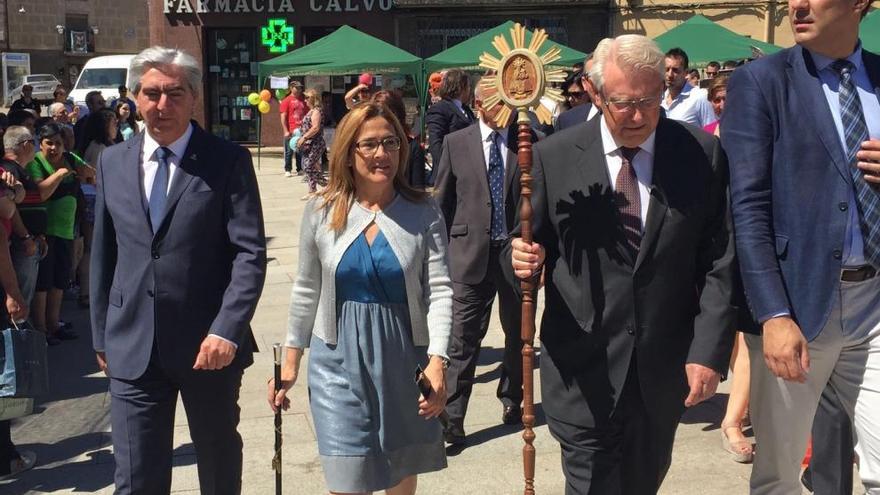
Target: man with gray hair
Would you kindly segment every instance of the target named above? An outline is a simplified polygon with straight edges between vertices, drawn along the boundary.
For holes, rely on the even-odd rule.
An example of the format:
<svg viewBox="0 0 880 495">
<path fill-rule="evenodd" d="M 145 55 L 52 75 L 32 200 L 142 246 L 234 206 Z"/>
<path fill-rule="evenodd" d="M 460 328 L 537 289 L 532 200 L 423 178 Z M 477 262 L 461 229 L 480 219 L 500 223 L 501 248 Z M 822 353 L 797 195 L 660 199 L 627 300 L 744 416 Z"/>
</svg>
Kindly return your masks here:
<svg viewBox="0 0 880 495">
<path fill-rule="evenodd" d="M 55 102 L 50 104 L 48 108 L 48 116 L 52 118 L 55 123 L 66 125 L 70 125 L 69 116 L 67 109 L 64 103 L 59 102 Z"/>
<path fill-rule="evenodd" d="M 203 82 L 199 62 L 181 50 L 155 46 L 142 51 L 132 61 L 130 69 L 137 106 L 145 122 L 145 132 L 104 150 L 98 160 L 98 184 L 91 263 L 90 292 L 93 345 L 99 365 L 110 378 L 112 437 L 116 463 L 116 494 L 161 494 L 170 492 L 175 407 L 181 395 L 197 457 L 201 494 L 237 494 L 241 492 L 242 441 L 237 429 L 239 418 L 238 396 L 244 369 L 252 363 L 255 346 L 250 324 L 265 279 L 265 238 L 259 193 L 250 155 L 244 148 L 206 133 L 190 119 Z"/>
<path fill-rule="evenodd" d="M 518 278 L 541 277 L 546 281 L 546 299 L 540 334 L 542 343 L 541 386 L 544 409 L 551 434 L 560 442 L 567 494 L 656 494 L 670 465 L 676 427 L 684 410 L 712 396 L 727 365 L 733 342 L 733 242 L 727 223 L 727 164 L 716 137 L 661 116 L 664 56 L 653 41 L 641 35 L 623 35 L 611 40 L 607 50 L 597 54 L 590 75 L 602 116 L 550 136 L 533 147 L 533 244 L 518 238 L 519 226 L 511 234 L 512 263 Z"/>
</svg>

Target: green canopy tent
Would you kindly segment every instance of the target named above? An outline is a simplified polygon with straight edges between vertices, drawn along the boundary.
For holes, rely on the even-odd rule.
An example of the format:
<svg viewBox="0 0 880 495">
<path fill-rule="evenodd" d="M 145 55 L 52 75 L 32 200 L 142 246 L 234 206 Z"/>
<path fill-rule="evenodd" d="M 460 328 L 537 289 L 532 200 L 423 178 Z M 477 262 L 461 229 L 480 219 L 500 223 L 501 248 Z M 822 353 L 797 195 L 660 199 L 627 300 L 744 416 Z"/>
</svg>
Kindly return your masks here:
<svg viewBox="0 0 880 495">
<path fill-rule="evenodd" d="M 860 37 L 863 48 L 874 53 L 880 53 L 880 9 L 872 11 L 863 19 L 860 25 Z"/>
<path fill-rule="evenodd" d="M 422 68 L 422 59 L 392 45 L 344 24 L 332 33 L 312 43 L 283 55 L 259 63 L 258 74 L 260 82 L 269 76 L 345 75 L 364 72 L 407 75 L 412 76 L 420 101 L 424 99 L 426 85 Z"/>
<path fill-rule="evenodd" d="M 493 52 L 492 40 L 498 35 L 503 34 L 509 38 L 510 29 L 514 26 L 514 22 L 508 21 L 502 24 L 477 35 L 431 57 L 425 59 L 425 72 L 429 73 L 446 68 L 461 68 L 467 70 L 482 70 L 479 66 L 479 59 L 483 52 Z M 582 63 L 588 54 L 548 40 L 542 48 L 542 53 L 550 47 L 555 46 L 559 47 L 561 51 L 561 58 L 553 65 L 570 67 L 576 63 Z M 526 30 L 526 45 L 530 42 L 533 34 L 531 30 Z"/>
<path fill-rule="evenodd" d="M 772 54 L 782 49 L 778 46 L 740 35 L 717 24 L 703 16 L 696 14 L 685 22 L 654 38 L 663 52 L 675 47 L 680 47 L 687 53 L 691 66 L 700 66 L 712 61 L 740 60 L 749 58 L 753 56 L 753 48 L 759 49 L 765 54 Z"/>
</svg>

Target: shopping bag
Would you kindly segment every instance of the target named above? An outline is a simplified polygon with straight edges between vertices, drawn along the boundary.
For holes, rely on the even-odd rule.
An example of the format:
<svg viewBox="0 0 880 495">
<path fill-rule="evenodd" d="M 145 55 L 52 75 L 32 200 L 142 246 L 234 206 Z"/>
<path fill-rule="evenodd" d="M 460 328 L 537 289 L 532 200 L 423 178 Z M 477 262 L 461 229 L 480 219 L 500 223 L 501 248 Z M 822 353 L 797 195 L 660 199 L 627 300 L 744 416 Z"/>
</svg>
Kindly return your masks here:
<svg viewBox="0 0 880 495">
<path fill-rule="evenodd" d="M 0 398 L 0 421 L 8 420 L 28 415 L 33 413 L 34 399 L 30 398 L 10 398 Z"/>
<path fill-rule="evenodd" d="M 43 333 L 28 329 L 19 329 L 13 322 L 14 328 L 9 328 L 0 332 L 0 397 L 35 397 L 48 392 L 48 373 L 47 344 Z"/>
</svg>

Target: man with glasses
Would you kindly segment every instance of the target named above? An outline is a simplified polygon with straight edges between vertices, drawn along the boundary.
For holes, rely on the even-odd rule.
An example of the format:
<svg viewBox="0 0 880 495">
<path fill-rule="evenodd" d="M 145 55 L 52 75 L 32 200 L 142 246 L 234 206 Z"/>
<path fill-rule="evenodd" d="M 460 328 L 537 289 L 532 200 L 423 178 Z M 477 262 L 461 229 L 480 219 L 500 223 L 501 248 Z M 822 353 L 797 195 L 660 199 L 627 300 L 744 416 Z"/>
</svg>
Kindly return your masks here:
<svg viewBox="0 0 880 495">
<path fill-rule="evenodd" d="M 35 111 L 38 116 L 41 112 L 41 106 L 39 102 L 32 98 L 33 86 L 26 84 L 22 86 L 20 98 L 13 102 L 10 108 L 10 112 L 18 110 L 31 109 Z"/>
<path fill-rule="evenodd" d="M 727 225 L 726 158 L 716 139 L 704 131 L 661 116 L 660 99 L 663 89 L 664 55 L 653 41 L 641 35 L 622 35 L 596 51 L 590 75 L 602 113 L 600 117 L 539 142 L 533 149 L 533 244 L 519 239 L 519 226 L 511 232 L 512 265 L 518 277 L 545 281 L 545 311 L 541 321 L 541 386 L 543 407 L 551 434 L 560 442 L 567 494 L 656 494 L 670 465 L 675 431 L 684 410 L 713 396 L 732 350 L 735 313 L 732 306 L 733 241 Z"/>
<path fill-rule="evenodd" d="M 716 61 L 712 61 L 707 64 L 705 71 L 706 79 L 711 79 L 715 78 L 718 74 L 721 68 L 720 63 Z"/>
<path fill-rule="evenodd" d="M 450 275 L 453 283 L 453 322 L 447 376 L 448 401 L 446 407 L 450 420 L 445 436 L 446 442 L 460 445 L 465 443 L 464 419 L 472 389 L 481 342 L 487 332 L 494 298 L 498 296 L 501 325 L 505 335 L 505 345 L 497 396 L 502 404 L 502 423 L 517 424 L 521 421 L 522 373 L 520 348 L 521 312 L 517 283 L 502 252 L 515 219 L 520 192 L 516 126 L 499 125 L 493 120 L 502 106 L 498 105 L 489 110 L 483 107 L 484 87 L 474 84 L 475 107 L 480 118 L 476 124 L 446 136 L 437 170 L 436 194 L 446 222 L 449 238 Z"/>
<path fill-rule="evenodd" d="M 574 106 L 558 116 L 554 125 L 554 130 L 557 132 L 577 124 L 583 123 L 595 117 L 599 112 L 598 107 L 593 103 L 595 91 L 589 77 L 589 73 L 592 66 L 595 53 L 600 50 L 602 46 L 610 42 L 610 38 L 605 38 L 598 43 L 595 50 L 586 58 L 583 70 L 577 73 L 579 76 L 579 86 L 583 92 L 579 100 L 585 99 L 582 104 Z"/>
</svg>

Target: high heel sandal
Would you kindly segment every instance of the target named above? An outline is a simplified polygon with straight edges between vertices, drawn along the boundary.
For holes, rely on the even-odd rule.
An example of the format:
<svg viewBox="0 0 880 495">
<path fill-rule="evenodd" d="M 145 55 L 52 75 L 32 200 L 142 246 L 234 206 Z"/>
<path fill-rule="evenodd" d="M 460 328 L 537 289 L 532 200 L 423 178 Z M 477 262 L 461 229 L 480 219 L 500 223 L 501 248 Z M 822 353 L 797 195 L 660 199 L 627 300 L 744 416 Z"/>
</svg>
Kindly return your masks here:
<svg viewBox="0 0 880 495">
<path fill-rule="evenodd" d="M 754 456 L 754 445 L 746 439 L 732 442 L 725 432 L 729 429 L 735 428 L 741 431 L 742 426 L 741 423 L 724 424 L 723 422 L 720 428 L 722 437 L 722 448 L 731 455 L 734 461 L 738 463 L 752 463 Z"/>
</svg>

